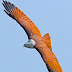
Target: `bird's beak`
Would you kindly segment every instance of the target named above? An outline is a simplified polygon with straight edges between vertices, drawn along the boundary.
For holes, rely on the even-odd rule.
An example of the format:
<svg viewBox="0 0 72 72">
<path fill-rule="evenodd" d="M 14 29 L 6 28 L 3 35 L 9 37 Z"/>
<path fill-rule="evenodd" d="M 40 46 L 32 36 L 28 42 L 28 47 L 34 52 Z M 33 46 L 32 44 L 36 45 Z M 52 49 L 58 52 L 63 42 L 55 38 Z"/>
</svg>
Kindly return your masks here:
<svg viewBox="0 0 72 72">
<path fill-rule="evenodd" d="M 25 43 L 23 47 L 30 48 L 29 46 L 29 42 Z"/>
<path fill-rule="evenodd" d="M 26 44 L 24 44 L 23 47 L 26 47 Z"/>
<path fill-rule="evenodd" d="M 22 46 L 25 47 L 25 44 Z"/>
</svg>

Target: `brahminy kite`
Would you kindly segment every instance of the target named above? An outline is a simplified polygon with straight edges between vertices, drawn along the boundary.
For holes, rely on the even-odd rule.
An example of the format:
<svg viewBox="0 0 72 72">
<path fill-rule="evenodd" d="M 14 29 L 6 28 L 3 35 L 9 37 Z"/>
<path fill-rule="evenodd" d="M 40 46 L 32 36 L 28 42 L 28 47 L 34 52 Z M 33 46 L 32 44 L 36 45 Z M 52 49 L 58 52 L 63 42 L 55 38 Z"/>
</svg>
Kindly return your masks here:
<svg viewBox="0 0 72 72">
<path fill-rule="evenodd" d="M 29 41 L 23 45 L 25 46 L 23 47 L 31 48 L 35 48 L 40 54 L 42 58 L 46 65 L 49 72 L 63 72 L 61 67 L 55 55 L 52 51 L 52 48 L 51 39 L 48 33 L 46 34 L 42 37 L 40 32 L 33 22 L 20 10 L 13 4 L 12 4 L 9 2 L 5 0 L 3 0 L 3 3 L 2 3 L 5 9 L 5 11 L 4 9 L 5 13 L 17 21 L 25 31 L 27 34 Z"/>
</svg>

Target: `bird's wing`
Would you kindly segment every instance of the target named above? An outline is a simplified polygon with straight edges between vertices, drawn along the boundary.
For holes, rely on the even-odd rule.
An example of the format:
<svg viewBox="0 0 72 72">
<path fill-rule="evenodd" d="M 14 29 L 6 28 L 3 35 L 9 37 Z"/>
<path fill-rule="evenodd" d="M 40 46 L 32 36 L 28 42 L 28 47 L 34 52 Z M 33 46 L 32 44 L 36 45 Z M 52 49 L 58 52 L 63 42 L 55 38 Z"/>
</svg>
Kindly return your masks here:
<svg viewBox="0 0 72 72">
<path fill-rule="evenodd" d="M 61 67 L 54 53 L 46 46 L 45 42 L 39 42 L 39 40 L 36 46 L 37 51 L 39 52 L 45 63 L 47 67 L 49 72 L 63 72 Z"/>
<path fill-rule="evenodd" d="M 36 34 L 41 36 L 40 32 L 33 22 L 20 10 L 16 7 L 14 6 L 16 5 L 9 3 L 11 2 L 7 2 L 6 0 L 5 1 L 3 0 L 3 3 L 2 3 L 4 7 L 6 10 L 4 10 L 7 14 L 18 22 L 23 28 L 26 32 L 28 36 L 29 39 L 31 37 L 29 36 Z"/>
</svg>

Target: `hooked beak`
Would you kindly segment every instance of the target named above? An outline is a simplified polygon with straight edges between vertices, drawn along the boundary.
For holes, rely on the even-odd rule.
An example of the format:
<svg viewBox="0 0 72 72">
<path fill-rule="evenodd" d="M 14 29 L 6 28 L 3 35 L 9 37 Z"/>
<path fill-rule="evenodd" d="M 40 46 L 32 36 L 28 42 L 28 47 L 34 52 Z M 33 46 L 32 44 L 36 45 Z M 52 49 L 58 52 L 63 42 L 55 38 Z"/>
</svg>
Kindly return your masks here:
<svg viewBox="0 0 72 72">
<path fill-rule="evenodd" d="M 23 47 L 27 47 L 27 46 L 26 42 L 23 46 Z"/>
<path fill-rule="evenodd" d="M 25 45 L 24 43 L 23 47 L 27 46 Z"/>
</svg>

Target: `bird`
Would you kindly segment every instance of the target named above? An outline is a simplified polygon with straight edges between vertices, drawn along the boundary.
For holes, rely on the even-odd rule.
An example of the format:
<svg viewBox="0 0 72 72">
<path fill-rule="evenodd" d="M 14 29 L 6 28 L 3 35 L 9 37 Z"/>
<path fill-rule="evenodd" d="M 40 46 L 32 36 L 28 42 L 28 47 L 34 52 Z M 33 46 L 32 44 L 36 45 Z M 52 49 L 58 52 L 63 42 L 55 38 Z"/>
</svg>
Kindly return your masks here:
<svg viewBox="0 0 72 72">
<path fill-rule="evenodd" d="M 63 72 L 63 71 L 58 61 L 58 60 L 52 50 L 52 43 L 49 33 L 45 34 L 42 38 L 42 36 L 39 30 L 36 26 L 31 20 L 31 19 L 28 18 L 20 9 L 10 2 L 5 0 L 3 0 L 2 5 L 3 5 L 5 9 L 4 12 L 9 16 L 15 20 L 18 22 L 16 23 L 20 23 L 19 24 L 25 31 L 28 37 L 28 42 L 24 44 L 24 47 L 30 48 L 34 48 L 38 51 L 41 56 L 43 60 L 46 65 L 47 68 L 49 72 Z"/>
</svg>

